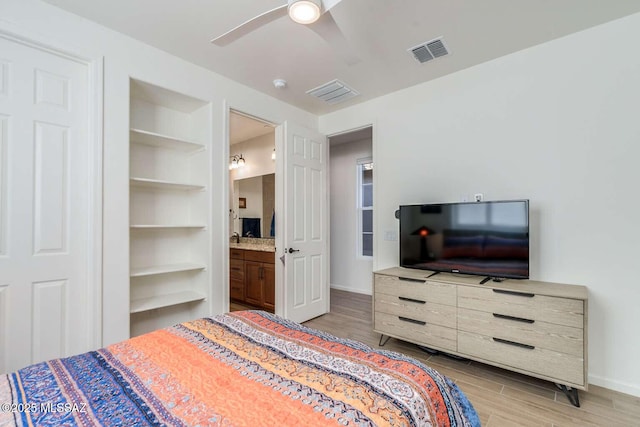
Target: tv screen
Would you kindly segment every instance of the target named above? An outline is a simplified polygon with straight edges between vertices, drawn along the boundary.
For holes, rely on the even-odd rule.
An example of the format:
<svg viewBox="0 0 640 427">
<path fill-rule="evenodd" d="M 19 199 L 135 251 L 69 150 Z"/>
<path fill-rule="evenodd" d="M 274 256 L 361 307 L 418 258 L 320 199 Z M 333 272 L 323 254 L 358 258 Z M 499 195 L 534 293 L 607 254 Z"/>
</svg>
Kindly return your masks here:
<svg viewBox="0 0 640 427">
<path fill-rule="evenodd" d="M 400 206 L 400 266 L 405 267 L 429 270 L 433 271 L 480 275 L 493 278 L 529 278 L 529 217 L 528 200 L 503 201 L 412 205 Z"/>
</svg>

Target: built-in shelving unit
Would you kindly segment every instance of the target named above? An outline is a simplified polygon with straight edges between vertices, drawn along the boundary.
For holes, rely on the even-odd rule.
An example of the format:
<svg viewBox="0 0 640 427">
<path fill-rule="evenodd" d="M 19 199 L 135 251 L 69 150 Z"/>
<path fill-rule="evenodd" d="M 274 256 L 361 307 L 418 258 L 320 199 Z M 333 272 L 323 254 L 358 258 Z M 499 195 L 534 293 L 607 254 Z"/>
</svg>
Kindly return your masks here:
<svg viewBox="0 0 640 427">
<path fill-rule="evenodd" d="M 159 328 L 206 315 L 208 311 L 206 302 L 211 294 L 209 282 L 210 248 L 210 175 L 211 107 L 207 102 L 140 81 L 131 80 L 130 121 L 130 287 L 130 335 L 134 336 Z"/>
</svg>

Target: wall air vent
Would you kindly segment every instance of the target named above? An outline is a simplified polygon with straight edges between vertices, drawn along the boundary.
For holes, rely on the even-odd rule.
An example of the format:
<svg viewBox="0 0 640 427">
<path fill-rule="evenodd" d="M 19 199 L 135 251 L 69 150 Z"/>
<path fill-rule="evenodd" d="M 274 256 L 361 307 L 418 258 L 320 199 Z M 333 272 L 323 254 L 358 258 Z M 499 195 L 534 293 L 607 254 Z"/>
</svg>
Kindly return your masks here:
<svg viewBox="0 0 640 427">
<path fill-rule="evenodd" d="M 308 91 L 305 93 L 318 98 L 328 103 L 333 105 L 347 100 L 359 95 L 359 93 L 353 89 L 349 87 L 342 81 L 336 79 L 329 82 Z"/>
<path fill-rule="evenodd" d="M 424 63 L 433 59 L 444 56 L 449 54 L 449 51 L 445 45 L 441 36 L 439 38 L 426 42 L 414 47 L 407 50 L 411 52 L 416 60 L 421 63 Z"/>
</svg>

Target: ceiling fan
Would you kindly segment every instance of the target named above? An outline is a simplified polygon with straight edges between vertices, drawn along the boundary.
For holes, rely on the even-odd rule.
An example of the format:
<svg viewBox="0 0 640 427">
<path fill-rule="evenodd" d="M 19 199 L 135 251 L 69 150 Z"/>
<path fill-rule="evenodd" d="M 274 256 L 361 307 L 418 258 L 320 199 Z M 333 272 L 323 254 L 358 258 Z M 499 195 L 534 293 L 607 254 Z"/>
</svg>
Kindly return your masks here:
<svg viewBox="0 0 640 427">
<path fill-rule="evenodd" d="M 336 54 L 344 60 L 349 66 L 361 61 L 350 45 L 331 15 L 330 9 L 343 0 L 287 0 L 287 3 L 265 12 L 241 24 L 221 35 L 212 39 L 211 42 L 219 46 L 225 46 L 261 27 L 287 14 L 293 21 L 307 26 L 319 35 L 332 47 Z"/>
</svg>

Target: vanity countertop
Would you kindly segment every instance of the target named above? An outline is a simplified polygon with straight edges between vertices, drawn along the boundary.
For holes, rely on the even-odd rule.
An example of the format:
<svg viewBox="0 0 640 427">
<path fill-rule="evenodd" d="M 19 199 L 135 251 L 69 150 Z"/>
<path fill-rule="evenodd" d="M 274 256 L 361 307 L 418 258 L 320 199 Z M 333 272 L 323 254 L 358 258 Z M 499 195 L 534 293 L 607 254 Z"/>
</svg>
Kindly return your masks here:
<svg viewBox="0 0 640 427">
<path fill-rule="evenodd" d="M 239 243 L 232 242 L 229 247 L 232 249 L 250 250 L 268 252 L 275 252 L 275 246 L 271 245 L 267 245 L 262 243 L 248 243 L 243 242 Z"/>
</svg>

